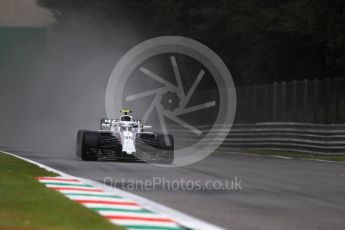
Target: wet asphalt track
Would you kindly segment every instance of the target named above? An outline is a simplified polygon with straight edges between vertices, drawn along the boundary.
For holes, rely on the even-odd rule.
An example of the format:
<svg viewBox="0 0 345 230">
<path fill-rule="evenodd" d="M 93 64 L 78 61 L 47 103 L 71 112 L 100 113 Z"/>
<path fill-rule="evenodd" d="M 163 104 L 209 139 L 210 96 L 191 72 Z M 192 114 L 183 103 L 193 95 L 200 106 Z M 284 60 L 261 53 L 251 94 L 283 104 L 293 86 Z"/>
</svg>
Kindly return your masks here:
<svg viewBox="0 0 345 230">
<path fill-rule="evenodd" d="M 212 190 L 169 190 L 157 185 L 154 189 L 130 191 L 132 192 L 209 222 L 230 229 L 259 229 L 266 230 L 273 229 L 277 230 L 282 229 L 322 229 L 343 230 L 345 226 L 345 164 L 328 162 L 283 159 L 279 158 L 222 153 L 216 153 L 202 161 L 189 167 L 177 168 L 164 168 L 142 163 L 104 162 L 83 162 L 75 158 L 72 153 L 70 158 L 12 150 L 12 152 L 73 175 L 101 181 L 107 176 L 117 180 L 117 187 L 131 186 L 131 180 L 152 180 L 152 177 L 163 177 L 167 180 L 189 180 L 200 180 L 203 184 L 208 180 L 233 180 L 237 175 L 243 190 L 230 190 L 226 191 Z"/>
</svg>

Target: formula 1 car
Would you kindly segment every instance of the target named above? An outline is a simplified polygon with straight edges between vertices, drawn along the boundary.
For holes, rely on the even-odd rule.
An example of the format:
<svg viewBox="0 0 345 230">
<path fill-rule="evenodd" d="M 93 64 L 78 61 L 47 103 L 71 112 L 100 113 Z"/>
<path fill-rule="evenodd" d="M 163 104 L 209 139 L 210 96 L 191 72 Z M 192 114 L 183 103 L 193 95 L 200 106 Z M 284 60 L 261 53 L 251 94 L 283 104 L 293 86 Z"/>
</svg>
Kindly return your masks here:
<svg viewBox="0 0 345 230">
<path fill-rule="evenodd" d="M 132 160 L 140 160 L 162 164 L 171 164 L 174 159 L 174 139 L 172 135 L 147 131 L 153 127 L 143 125 L 140 120 L 135 120 L 132 116 L 128 115 L 133 111 L 127 110 L 120 110 L 124 114 L 118 119 L 101 119 L 100 126 L 100 130 L 96 131 L 84 130 L 79 130 L 77 137 L 77 154 L 83 161 L 94 161 L 99 159 Z"/>
</svg>

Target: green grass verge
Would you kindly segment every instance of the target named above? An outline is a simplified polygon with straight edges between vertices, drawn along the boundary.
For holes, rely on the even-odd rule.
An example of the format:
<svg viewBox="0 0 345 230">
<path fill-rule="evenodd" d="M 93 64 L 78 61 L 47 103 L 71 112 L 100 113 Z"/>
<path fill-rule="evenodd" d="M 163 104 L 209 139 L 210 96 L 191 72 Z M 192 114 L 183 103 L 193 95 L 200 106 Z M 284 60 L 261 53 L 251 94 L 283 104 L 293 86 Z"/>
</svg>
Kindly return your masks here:
<svg viewBox="0 0 345 230">
<path fill-rule="evenodd" d="M 19 159 L 0 152 L 0 229 L 76 229 L 124 229 L 115 226 L 100 216 L 95 212 L 80 205 L 68 199 L 58 192 L 48 189 L 34 178 L 37 176 L 56 176 L 55 174 L 47 171 L 34 165 Z"/>
<path fill-rule="evenodd" d="M 238 152 L 261 155 L 274 156 L 280 156 L 293 158 L 300 159 L 308 159 L 323 160 L 334 161 L 345 162 L 345 155 L 326 155 L 311 153 L 306 153 L 289 151 L 285 151 L 267 150 L 242 150 Z"/>
</svg>

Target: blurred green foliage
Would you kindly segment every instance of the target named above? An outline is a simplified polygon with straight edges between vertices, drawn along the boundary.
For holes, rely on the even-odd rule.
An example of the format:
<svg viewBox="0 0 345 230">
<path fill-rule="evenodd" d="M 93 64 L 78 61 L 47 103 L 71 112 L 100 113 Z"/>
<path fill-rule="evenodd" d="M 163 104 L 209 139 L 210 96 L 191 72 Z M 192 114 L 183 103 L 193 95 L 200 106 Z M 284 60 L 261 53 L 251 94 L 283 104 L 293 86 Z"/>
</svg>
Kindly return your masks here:
<svg viewBox="0 0 345 230">
<path fill-rule="evenodd" d="M 318 1 L 312 0 L 263 0 L 259 1 L 249 0 L 219 0 L 215 1 L 207 0 L 110 0 L 95 1 L 91 0 L 38 0 L 41 5 L 50 9 L 55 13 L 58 23 L 63 24 L 66 18 L 77 12 L 81 14 L 90 15 L 95 20 L 105 22 L 113 27 L 127 26 L 119 23 L 119 18 L 125 19 L 147 38 L 162 35 L 180 35 L 190 37 L 203 42 L 218 53 L 229 67 L 234 76 L 236 83 L 241 85 L 254 84 L 278 81 L 309 78 L 328 78 L 343 77 L 345 73 L 345 0 L 322 0 Z"/>
</svg>

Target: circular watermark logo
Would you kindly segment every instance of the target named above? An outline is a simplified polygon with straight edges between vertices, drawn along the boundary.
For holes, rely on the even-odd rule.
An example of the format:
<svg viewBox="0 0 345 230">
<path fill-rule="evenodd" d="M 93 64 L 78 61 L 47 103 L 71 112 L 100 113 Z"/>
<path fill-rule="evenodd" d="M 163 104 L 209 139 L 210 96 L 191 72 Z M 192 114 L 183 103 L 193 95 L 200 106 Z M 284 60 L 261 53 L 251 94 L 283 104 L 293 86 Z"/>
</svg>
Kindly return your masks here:
<svg viewBox="0 0 345 230">
<path fill-rule="evenodd" d="M 112 72 L 108 82 L 105 99 L 107 117 L 114 118 L 121 116 L 120 111 L 123 108 L 131 109 L 136 118 L 141 119 L 144 125 L 151 125 L 154 133 L 161 133 L 166 145 L 173 145 L 174 153 L 174 159 L 173 164 L 164 166 L 176 167 L 189 165 L 198 162 L 212 153 L 220 146 L 227 136 L 232 126 L 236 110 L 236 91 L 232 77 L 228 69 L 219 56 L 208 47 L 197 41 L 188 38 L 177 36 L 163 36 L 147 40 L 139 44 L 127 52 L 116 65 Z"/>
</svg>

